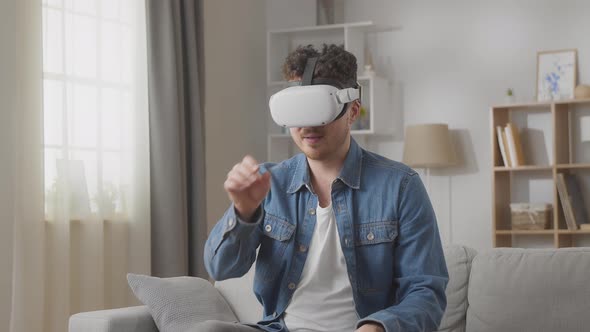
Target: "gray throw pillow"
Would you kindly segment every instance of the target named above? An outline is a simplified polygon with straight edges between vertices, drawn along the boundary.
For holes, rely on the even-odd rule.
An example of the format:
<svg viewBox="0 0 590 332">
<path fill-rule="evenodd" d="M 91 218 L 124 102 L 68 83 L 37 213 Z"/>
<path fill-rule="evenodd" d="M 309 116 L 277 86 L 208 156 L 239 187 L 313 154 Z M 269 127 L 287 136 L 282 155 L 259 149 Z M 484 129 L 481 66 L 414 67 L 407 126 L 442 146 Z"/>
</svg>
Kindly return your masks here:
<svg viewBox="0 0 590 332">
<path fill-rule="evenodd" d="M 129 285 L 137 298 L 148 307 L 156 325 L 161 332 L 182 332 L 191 330 L 196 324 L 208 320 L 218 320 L 230 322 L 235 322 L 237 319 L 227 303 L 213 285 L 204 279 L 193 277 L 160 278 L 129 273 L 127 277 Z"/>
</svg>

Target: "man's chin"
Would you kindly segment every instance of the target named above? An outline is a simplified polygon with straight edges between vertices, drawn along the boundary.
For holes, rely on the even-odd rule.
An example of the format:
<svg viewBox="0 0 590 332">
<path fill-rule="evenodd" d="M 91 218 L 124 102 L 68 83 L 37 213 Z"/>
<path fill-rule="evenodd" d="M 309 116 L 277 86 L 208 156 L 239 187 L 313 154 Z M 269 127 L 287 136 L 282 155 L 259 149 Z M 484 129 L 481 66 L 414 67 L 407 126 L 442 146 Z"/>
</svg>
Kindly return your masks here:
<svg viewBox="0 0 590 332">
<path fill-rule="evenodd" d="M 308 158 L 312 160 L 323 160 L 327 154 L 323 151 L 320 149 L 318 149 L 307 147 L 304 150 L 303 148 L 303 152 L 306 156 Z"/>
</svg>

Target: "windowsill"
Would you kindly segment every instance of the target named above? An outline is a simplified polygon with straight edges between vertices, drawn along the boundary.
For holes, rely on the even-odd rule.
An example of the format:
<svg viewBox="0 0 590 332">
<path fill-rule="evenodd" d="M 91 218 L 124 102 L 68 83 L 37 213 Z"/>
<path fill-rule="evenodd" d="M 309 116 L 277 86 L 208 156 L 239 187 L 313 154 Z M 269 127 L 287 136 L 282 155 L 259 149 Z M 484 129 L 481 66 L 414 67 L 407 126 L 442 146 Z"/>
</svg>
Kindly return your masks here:
<svg viewBox="0 0 590 332">
<path fill-rule="evenodd" d="M 72 224 L 79 224 L 85 222 L 96 222 L 113 223 L 117 223 L 128 222 L 130 218 L 127 214 L 123 213 L 118 213 L 113 216 L 105 217 L 101 217 L 96 213 L 91 213 L 88 217 L 83 219 L 77 218 L 73 218 L 68 221 Z M 45 216 L 44 221 L 48 223 L 55 222 L 57 220 Z"/>
</svg>

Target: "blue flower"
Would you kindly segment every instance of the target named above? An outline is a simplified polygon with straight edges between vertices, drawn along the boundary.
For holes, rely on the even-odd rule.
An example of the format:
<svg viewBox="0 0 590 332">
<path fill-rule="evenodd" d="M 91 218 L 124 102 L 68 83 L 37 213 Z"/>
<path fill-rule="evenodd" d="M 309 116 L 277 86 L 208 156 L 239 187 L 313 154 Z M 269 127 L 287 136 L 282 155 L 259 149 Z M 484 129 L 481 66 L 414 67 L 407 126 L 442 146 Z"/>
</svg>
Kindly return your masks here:
<svg viewBox="0 0 590 332">
<path fill-rule="evenodd" d="M 559 84 L 560 76 L 557 74 L 553 72 L 548 74 L 545 77 L 545 79 L 549 85 L 552 93 L 557 93 L 559 89 Z"/>
</svg>

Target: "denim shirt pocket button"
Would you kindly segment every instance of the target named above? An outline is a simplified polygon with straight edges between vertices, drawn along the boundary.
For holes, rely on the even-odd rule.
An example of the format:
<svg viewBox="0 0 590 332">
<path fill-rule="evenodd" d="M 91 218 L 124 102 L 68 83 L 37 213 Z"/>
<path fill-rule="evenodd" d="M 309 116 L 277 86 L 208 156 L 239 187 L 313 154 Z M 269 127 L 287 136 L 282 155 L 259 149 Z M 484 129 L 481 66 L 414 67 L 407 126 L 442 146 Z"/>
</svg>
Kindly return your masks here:
<svg viewBox="0 0 590 332">
<path fill-rule="evenodd" d="M 363 223 L 356 225 L 355 234 L 355 245 L 370 245 L 391 242 L 393 242 L 397 236 L 397 221 L 382 221 L 380 222 L 375 222 Z"/>
<path fill-rule="evenodd" d="M 265 227 L 265 231 L 267 232 L 271 232 L 272 230 L 272 226 L 269 224 L 268 223 Z"/>
</svg>

